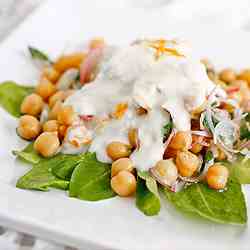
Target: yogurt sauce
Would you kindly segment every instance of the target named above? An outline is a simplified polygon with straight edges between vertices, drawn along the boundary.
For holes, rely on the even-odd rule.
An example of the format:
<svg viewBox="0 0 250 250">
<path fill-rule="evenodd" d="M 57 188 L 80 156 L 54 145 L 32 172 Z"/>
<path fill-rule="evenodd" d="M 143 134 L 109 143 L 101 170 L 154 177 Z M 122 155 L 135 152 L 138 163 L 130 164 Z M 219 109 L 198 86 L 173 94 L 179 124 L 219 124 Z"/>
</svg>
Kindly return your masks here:
<svg viewBox="0 0 250 250">
<path fill-rule="evenodd" d="M 170 114 L 173 120 L 176 130 L 186 131 L 191 129 L 190 120 L 190 112 L 198 107 L 206 100 L 206 96 L 214 89 L 214 84 L 208 79 L 205 68 L 199 60 L 193 57 L 189 53 L 185 53 L 185 46 L 181 43 L 172 43 L 170 48 L 174 48 L 184 56 L 177 56 L 166 53 L 156 59 L 155 54 L 155 49 L 146 46 L 144 42 L 140 42 L 126 47 L 109 47 L 104 50 L 103 60 L 100 65 L 99 72 L 95 80 L 89 84 L 86 85 L 65 101 L 65 105 L 71 105 L 79 115 L 90 115 L 102 120 L 108 118 L 115 110 L 118 104 L 123 103 L 127 104 L 128 108 L 124 114 L 120 119 L 108 119 L 97 126 L 89 126 L 85 124 L 82 130 L 88 137 L 91 135 L 92 140 L 89 146 L 83 145 L 74 148 L 71 144 L 67 143 L 67 137 L 62 150 L 65 153 L 77 153 L 86 151 L 95 152 L 99 161 L 111 163 L 111 159 L 106 155 L 106 148 L 107 144 L 113 141 L 117 141 L 128 143 L 128 130 L 131 128 L 137 128 L 140 145 L 130 156 L 136 168 L 142 170 L 147 170 L 163 157 L 164 149 L 162 127 L 170 121 Z M 145 108 L 148 112 L 147 114 L 140 116 L 135 112 L 135 108 L 139 106 Z M 77 128 L 76 135 L 79 134 L 79 128 Z M 72 128 L 70 135 L 72 137 L 72 131 L 76 128 Z M 81 137 L 85 137 L 82 133 Z"/>
</svg>

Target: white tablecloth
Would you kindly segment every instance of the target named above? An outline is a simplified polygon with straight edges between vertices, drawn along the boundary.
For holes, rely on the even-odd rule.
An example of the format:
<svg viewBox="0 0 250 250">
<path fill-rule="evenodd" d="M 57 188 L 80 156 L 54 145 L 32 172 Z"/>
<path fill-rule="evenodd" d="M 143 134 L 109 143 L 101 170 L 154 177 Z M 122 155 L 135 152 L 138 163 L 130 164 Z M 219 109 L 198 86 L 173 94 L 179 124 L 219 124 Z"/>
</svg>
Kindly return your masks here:
<svg viewBox="0 0 250 250">
<path fill-rule="evenodd" d="M 127 0 L 105 1 L 101 0 L 101 3 L 106 5 L 111 3 L 127 8 L 144 8 L 148 11 L 155 11 L 160 12 L 177 21 L 198 22 L 214 24 L 218 28 L 227 29 L 238 28 L 250 31 L 250 1 L 248 0 L 195 0 Z M 42 4 L 44 0 L 0 0 L 0 41 L 5 38 L 10 31 L 14 30 L 19 23 L 40 4 Z M 0 250 L 72 250 L 72 248 L 62 246 L 26 235 L 9 230 L 0 226 Z"/>
</svg>

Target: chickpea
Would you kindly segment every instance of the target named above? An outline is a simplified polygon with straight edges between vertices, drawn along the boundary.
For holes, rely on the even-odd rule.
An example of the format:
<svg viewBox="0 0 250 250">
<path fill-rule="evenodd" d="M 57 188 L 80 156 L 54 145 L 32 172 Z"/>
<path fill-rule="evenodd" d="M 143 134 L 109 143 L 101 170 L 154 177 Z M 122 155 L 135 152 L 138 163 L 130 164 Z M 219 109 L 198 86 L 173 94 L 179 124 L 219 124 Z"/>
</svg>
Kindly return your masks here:
<svg viewBox="0 0 250 250">
<path fill-rule="evenodd" d="M 169 147 L 177 150 L 186 150 L 190 148 L 192 143 L 192 137 L 190 132 L 186 132 L 180 131 L 176 133 L 176 134 L 172 139 L 169 145 Z"/>
<path fill-rule="evenodd" d="M 203 149 L 203 146 L 202 145 L 197 143 L 198 144 L 193 144 L 190 150 L 192 153 L 197 154 Z"/>
<path fill-rule="evenodd" d="M 234 93 L 232 97 L 236 99 L 236 97 L 239 101 L 239 102 L 243 101 L 248 100 L 250 99 L 250 90 L 247 82 L 243 80 L 236 80 L 231 83 L 232 86 L 239 87 L 240 89 L 240 90 Z"/>
<path fill-rule="evenodd" d="M 227 69 L 225 69 L 220 72 L 219 76 L 220 80 L 225 81 L 223 82 L 229 83 L 235 80 L 236 80 L 236 74 L 234 70 L 229 68 Z"/>
<path fill-rule="evenodd" d="M 200 161 L 198 157 L 194 154 L 188 151 L 178 151 L 176 159 L 176 164 L 179 172 L 182 176 L 187 177 L 191 177 L 198 168 L 200 164 Z"/>
<path fill-rule="evenodd" d="M 49 101 L 48 104 L 49 102 L 49 107 L 52 108 L 55 104 L 58 100 L 59 101 L 63 102 L 65 98 L 65 92 L 63 91 L 57 91 L 56 93 L 49 97 Z"/>
<path fill-rule="evenodd" d="M 192 146 L 190 150 L 192 152 L 195 154 L 199 153 L 203 148 L 203 146 L 199 143 L 204 139 L 201 139 L 202 137 L 195 135 L 193 135 L 192 138 Z"/>
<path fill-rule="evenodd" d="M 125 197 L 130 196 L 135 193 L 136 189 L 136 180 L 134 176 L 134 175 L 127 171 L 123 170 L 124 171 L 121 171 L 115 176 L 111 179 L 111 186 L 114 191 L 120 196 Z"/>
<path fill-rule="evenodd" d="M 139 141 L 138 140 L 138 129 L 134 128 L 130 128 L 128 132 L 128 137 L 130 145 L 134 148 L 137 148 L 138 146 Z"/>
<path fill-rule="evenodd" d="M 209 168 L 207 172 L 206 179 L 209 187 L 213 189 L 221 189 L 225 188 L 226 184 L 228 179 L 229 173 L 228 169 L 224 166 L 219 164 L 215 164 Z"/>
<path fill-rule="evenodd" d="M 29 115 L 25 115 L 21 117 L 19 121 L 19 125 L 17 129 L 18 134 L 23 138 L 29 140 L 31 140 L 37 137 L 39 134 L 41 130 L 41 126 L 39 122 L 35 117 Z"/>
<path fill-rule="evenodd" d="M 191 113 L 192 123 L 196 123 L 194 121 L 198 119 L 199 118 L 201 113 L 206 109 L 206 102 L 203 102 L 202 104 L 193 110 L 192 111 Z M 196 124 L 194 125 L 196 126 L 198 125 L 198 129 L 200 126 L 200 124 Z"/>
<path fill-rule="evenodd" d="M 56 92 L 56 87 L 51 82 L 46 79 L 42 79 L 40 83 L 37 85 L 36 89 L 36 93 L 41 96 L 44 100 L 46 100 Z"/>
<path fill-rule="evenodd" d="M 230 87 L 231 85 L 236 87 L 240 87 L 240 89 L 244 89 L 244 90 L 248 89 L 248 85 L 247 81 L 243 80 L 236 80 L 232 82 L 231 81 Z"/>
<path fill-rule="evenodd" d="M 61 57 L 56 61 L 54 65 L 54 69 L 58 71 L 59 73 L 63 73 L 64 72 L 68 69 L 73 68 L 79 68 L 80 66 L 80 65 L 85 58 L 86 56 L 86 54 L 82 53 L 72 53 L 74 54 L 66 55 L 65 55 Z"/>
<path fill-rule="evenodd" d="M 57 101 L 51 110 L 49 114 L 49 119 L 52 120 L 57 120 L 58 115 L 59 111 L 62 111 L 60 110 L 64 107 L 63 106 L 61 101 Z"/>
<path fill-rule="evenodd" d="M 26 96 L 23 101 L 20 108 L 21 112 L 21 113 L 26 114 L 33 115 L 31 116 L 36 116 L 40 114 L 43 108 L 44 103 L 43 102 L 42 98 L 38 95 L 33 93 L 33 94 Z"/>
<path fill-rule="evenodd" d="M 241 72 L 240 73 L 238 76 L 239 81 L 240 80 L 244 80 L 245 81 L 250 85 L 250 69 L 246 69 Z"/>
<path fill-rule="evenodd" d="M 217 160 L 222 161 L 226 159 L 226 154 L 219 148 L 217 148 L 218 152 L 218 156 L 216 158 Z"/>
<path fill-rule="evenodd" d="M 34 145 L 34 149 L 40 154 L 45 157 L 50 157 L 54 155 L 58 151 L 60 144 L 60 142 L 58 138 L 57 133 L 53 132 L 43 132 L 35 141 Z"/>
<path fill-rule="evenodd" d="M 71 125 L 73 122 L 75 118 L 75 114 L 73 109 L 72 106 L 63 106 L 61 110 L 59 110 L 57 118 L 59 123 L 62 124 L 67 125 Z"/>
<path fill-rule="evenodd" d="M 50 82 L 55 83 L 56 83 L 56 82 L 60 77 L 60 73 L 52 67 L 45 67 L 42 74 L 42 78 L 45 78 L 49 80 Z"/>
<path fill-rule="evenodd" d="M 156 165 L 151 170 L 151 174 L 152 172 L 154 176 L 155 174 L 157 179 L 158 178 L 160 181 L 160 182 L 169 186 L 172 186 L 176 181 L 178 177 L 178 173 L 176 165 L 174 164 L 172 160 L 159 160 Z"/>
<path fill-rule="evenodd" d="M 131 149 L 130 145 L 125 144 L 120 142 L 115 141 L 108 144 L 106 150 L 107 154 L 112 160 L 116 160 L 120 158 L 128 157 L 131 153 Z"/>
<path fill-rule="evenodd" d="M 132 172 L 133 170 L 133 165 L 132 161 L 128 158 L 121 158 L 112 163 L 111 172 L 111 177 L 113 177 L 119 173 L 121 171 L 125 170 L 129 172 Z"/>
<path fill-rule="evenodd" d="M 46 122 L 43 124 L 43 131 L 46 132 L 57 132 L 58 130 L 59 125 L 57 120 L 50 120 Z"/>
</svg>

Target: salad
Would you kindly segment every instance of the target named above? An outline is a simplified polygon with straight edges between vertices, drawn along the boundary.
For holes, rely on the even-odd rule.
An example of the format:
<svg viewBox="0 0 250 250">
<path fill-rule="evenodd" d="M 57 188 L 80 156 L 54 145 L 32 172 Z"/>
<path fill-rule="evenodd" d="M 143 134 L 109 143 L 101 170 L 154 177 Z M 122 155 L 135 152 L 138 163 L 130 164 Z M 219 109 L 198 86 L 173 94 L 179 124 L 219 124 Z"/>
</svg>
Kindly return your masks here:
<svg viewBox="0 0 250 250">
<path fill-rule="evenodd" d="M 17 188 L 47 191 L 52 187 L 68 191 L 69 196 L 84 200 L 95 201 L 111 198 L 117 195 L 121 197 L 134 196 L 137 208 L 147 216 L 158 215 L 162 202 L 169 202 L 181 212 L 192 217 L 197 216 L 218 223 L 243 224 L 247 223 L 247 210 L 242 185 L 250 183 L 250 140 L 250 88 L 250 70 L 236 71 L 230 68 L 217 72 L 208 60 L 201 60 L 193 56 L 191 48 L 182 40 L 150 39 L 137 40 L 126 46 L 109 45 L 101 38 L 91 39 L 86 48 L 70 54 L 65 54 L 54 60 L 41 51 L 33 47 L 28 48 L 33 61 L 42 71 L 37 85 L 28 87 L 12 82 L 5 82 L 0 85 L 0 104 L 8 112 L 19 119 L 16 131 L 19 136 L 30 143 L 22 150 L 14 150 L 13 154 L 22 160 L 32 165 L 31 169 L 17 181 Z"/>
</svg>

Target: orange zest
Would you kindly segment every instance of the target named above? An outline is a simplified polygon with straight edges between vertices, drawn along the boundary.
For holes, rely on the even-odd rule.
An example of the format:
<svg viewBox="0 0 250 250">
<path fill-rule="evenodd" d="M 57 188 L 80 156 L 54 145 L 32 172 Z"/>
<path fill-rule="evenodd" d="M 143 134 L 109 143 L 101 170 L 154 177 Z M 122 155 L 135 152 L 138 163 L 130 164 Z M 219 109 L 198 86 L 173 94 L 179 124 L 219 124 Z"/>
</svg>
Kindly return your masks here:
<svg viewBox="0 0 250 250">
<path fill-rule="evenodd" d="M 116 119 L 121 119 L 126 112 L 128 108 L 128 104 L 126 103 L 119 103 L 118 105 L 117 103 L 114 113 L 111 115 Z"/>
<path fill-rule="evenodd" d="M 160 56 L 166 53 L 170 54 L 171 55 L 180 57 L 184 57 L 184 55 L 180 54 L 176 49 L 172 48 L 168 48 L 166 47 L 167 43 L 167 40 L 161 39 L 157 40 L 154 40 L 156 41 L 150 42 L 149 41 L 148 46 L 156 50 L 155 55 L 156 60 L 157 60 L 161 57 Z M 176 42 L 175 41 L 171 41 L 172 44 L 176 44 Z"/>
</svg>

